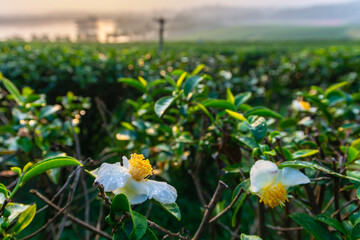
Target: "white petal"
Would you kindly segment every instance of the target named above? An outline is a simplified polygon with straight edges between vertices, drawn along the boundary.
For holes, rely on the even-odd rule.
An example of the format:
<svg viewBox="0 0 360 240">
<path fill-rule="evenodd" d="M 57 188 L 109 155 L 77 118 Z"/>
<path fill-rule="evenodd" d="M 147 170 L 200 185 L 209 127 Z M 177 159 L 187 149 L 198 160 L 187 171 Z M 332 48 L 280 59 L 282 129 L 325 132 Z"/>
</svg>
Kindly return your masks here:
<svg viewBox="0 0 360 240">
<path fill-rule="evenodd" d="M 148 198 L 150 199 L 154 198 L 153 199 L 164 204 L 170 204 L 175 203 L 175 202 L 177 198 L 177 192 L 175 188 L 165 182 L 161 182 L 152 180 L 144 180 L 145 183 L 148 188 Z"/>
<path fill-rule="evenodd" d="M 284 168 L 279 170 L 278 179 L 281 183 L 285 185 L 285 187 L 288 187 L 301 184 L 305 184 L 310 182 L 310 180 L 308 177 L 298 170 L 293 168 L 286 167 Z"/>
<path fill-rule="evenodd" d="M 131 178 L 127 181 L 127 182 L 125 186 L 123 188 L 119 188 L 113 191 L 116 194 L 124 193 L 128 198 L 131 205 L 139 204 L 145 201 L 148 197 L 147 192 L 148 194 L 148 187 L 143 183 L 146 181 L 137 181 Z"/>
<path fill-rule="evenodd" d="M 122 157 L 123 161 L 123 166 L 128 169 L 129 167 L 129 161 L 127 157 L 125 156 Z"/>
<path fill-rule="evenodd" d="M 250 183 L 251 181 L 250 191 L 254 192 L 255 193 L 259 192 L 262 188 L 267 186 L 271 184 L 275 181 L 279 170 L 276 164 L 270 161 L 260 160 L 259 160 L 255 162 L 250 171 Z"/>
<path fill-rule="evenodd" d="M 127 169 L 121 166 L 120 163 L 111 164 L 103 163 L 97 172 L 97 177 L 94 181 L 104 186 L 104 191 L 108 192 L 114 190 L 118 188 L 124 187 L 126 183 L 131 176 Z"/>
</svg>

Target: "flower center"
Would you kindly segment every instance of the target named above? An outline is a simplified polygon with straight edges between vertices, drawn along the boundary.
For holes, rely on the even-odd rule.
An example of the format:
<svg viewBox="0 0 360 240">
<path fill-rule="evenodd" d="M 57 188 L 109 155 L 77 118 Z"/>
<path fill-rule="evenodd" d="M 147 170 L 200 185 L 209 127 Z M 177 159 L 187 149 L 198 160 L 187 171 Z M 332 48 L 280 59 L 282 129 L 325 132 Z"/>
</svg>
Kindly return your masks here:
<svg viewBox="0 0 360 240">
<path fill-rule="evenodd" d="M 260 202 L 263 202 L 268 205 L 272 208 L 273 208 L 279 205 L 283 206 L 285 203 L 289 201 L 287 197 L 287 192 L 284 185 L 280 182 L 276 185 L 274 184 L 269 186 L 262 189 L 259 195 L 260 199 Z"/>
<path fill-rule="evenodd" d="M 153 174 L 153 170 L 148 159 L 144 159 L 146 158 L 141 154 L 137 154 L 133 153 L 135 154 L 131 154 L 131 157 L 129 161 L 129 173 L 131 174 L 132 178 L 138 181 L 143 179 Z"/>
<path fill-rule="evenodd" d="M 300 101 L 300 103 L 304 110 L 310 110 L 311 106 L 308 102 L 304 101 Z"/>
</svg>

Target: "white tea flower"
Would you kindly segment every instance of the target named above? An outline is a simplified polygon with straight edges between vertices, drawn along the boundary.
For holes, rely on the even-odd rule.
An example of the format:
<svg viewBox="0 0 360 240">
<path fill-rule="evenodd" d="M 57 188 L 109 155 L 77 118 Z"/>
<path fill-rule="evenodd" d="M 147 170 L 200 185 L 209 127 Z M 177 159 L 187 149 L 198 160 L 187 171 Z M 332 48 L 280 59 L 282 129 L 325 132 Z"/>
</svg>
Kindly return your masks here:
<svg viewBox="0 0 360 240">
<path fill-rule="evenodd" d="M 164 204 L 174 204 L 177 198 L 177 193 L 175 188 L 165 182 L 161 182 L 147 179 L 145 178 L 153 174 L 152 168 L 148 159 L 145 159 L 142 154 L 131 154 L 131 157 L 129 161 L 124 155 L 123 160 L 123 167 L 119 162 L 112 164 L 103 163 L 100 167 L 91 173 L 96 176 L 95 182 L 103 185 L 105 193 L 111 191 L 115 194 L 119 194 L 122 193 L 126 195 L 132 205 L 141 203 L 149 199 L 153 199 Z"/>
<path fill-rule="evenodd" d="M 273 208 L 279 205 L 283 207 L 288 200 L 287 195 L 287 190 L 289 187 L 301 184 L 305 184 L 310 182 L 309 178 L 299 171 L 293 168 L 286 167 L 282 169 L 279 169 L 276 164 L 270 161 L 262 160 L 257 160 L 250 170 L 250 191 L 260 197 L 260 202 L 263 202 Z"/>
</svg>

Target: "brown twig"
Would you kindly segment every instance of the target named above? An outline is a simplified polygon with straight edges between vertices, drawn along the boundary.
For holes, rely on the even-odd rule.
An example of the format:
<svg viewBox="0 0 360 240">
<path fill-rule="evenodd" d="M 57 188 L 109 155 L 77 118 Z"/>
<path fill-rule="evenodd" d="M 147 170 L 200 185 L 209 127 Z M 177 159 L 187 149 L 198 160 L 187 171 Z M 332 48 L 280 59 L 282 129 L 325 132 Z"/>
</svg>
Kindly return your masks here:
<svg viewBox="0 0 360 240">
<path fill-rule="evenodd" d="M 195 234 L 192 239 L 193 240 L 201 239 L 200 238 L 201 236 L 204 232 L 209 224 L 212 214 L 216 205 L 220 199 L 221 196 L 224 190 L 229 187 L 224 183 L 225 182 L 219 181 L 217 187 L 213 196 L 208 206 L 207 207 L 205 212 L 201 223 Z"/>
<path fill-rule="evenodd" d="M 355 202 L 359 200 L 357 199 L 353 199 L 347 203 L 340 208 L 335 211 L 331 216 L 331 218 L 332 218 L 338 214 L 339 214 L 341 210 L 345 208 Z"/>
<path fill-rule="evenodd" d="M 77 218 L 72 215 L 65 212 L 60 212 L 64 215 L 65 215 L 73 222 L 80 225 L 85 228 L 104 237 L 108 239 L 112 239 L 112 237 L 108 234 L 105 232 L 101 231 L 96 228 Z M 62 209 L 58 206 L 56 205 L 44 196 L 34 189 L 32 189 L 29 191 L 48 205 L 58 211 L 62 211 Z"/>
<path fill-rule="evenodd" d="M 296 231 L 303 230 L 303 227 L 282 227 L 274 226 L 266 224 L 266 228 L 267 227 L 274 230 L 281 231 Z"/>
<path fill-rule="evenodd" d="M 243 191 L 241 189 L 238 194 L 237 194 L 229 205 L 221 212 L 211 219 L 209 223 L 211 224 L 212 223 L 217 220 L 221 217 L 226 213 L 231 210 L 231 209 L 236 202 L 239 198 Z"/>
<path fill-rule="evenodd" d="M 70 204 L 70 203 L 68 204 L 62 208 L 56 213 L 54 217 L 53 217 L 46 223 L 40 228 L 36 231 L 29 235 L 21 239 L 22 240 L 30 239 L 35 236 L 42 231 L 50 224 L 55 220 L 56 220 L 57 217 L 65 211 Z"/>
</svg>

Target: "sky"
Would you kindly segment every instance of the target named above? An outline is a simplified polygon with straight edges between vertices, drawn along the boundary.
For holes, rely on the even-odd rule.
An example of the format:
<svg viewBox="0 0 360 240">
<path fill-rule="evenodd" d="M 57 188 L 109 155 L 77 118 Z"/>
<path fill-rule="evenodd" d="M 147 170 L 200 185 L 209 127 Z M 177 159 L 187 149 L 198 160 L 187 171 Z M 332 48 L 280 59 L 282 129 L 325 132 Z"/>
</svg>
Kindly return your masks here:
<svg viewBox="0 0 360 240">
<path fill-rule="evenodd" d="M 0 0 L 0 15 L 6 16 L 13 15 L 38 15 L 57 12 L 64 12 L 69 11 L 91 13 L 96 13 L 117 12 L 115 11 L 123 12 L 152 11 L 166 9 L 179 10 L 208 5 L 212 6 L 217 5 L 248 7 L 270 7 L 275 8 L 298 7 L 310 6 L 322 4 L 332 4 L 350 2 L 351 0 L 284 0 L 200 0 L 120 0 L 63 0 L 59 1 L 53 0 Z"/>
</svg>

